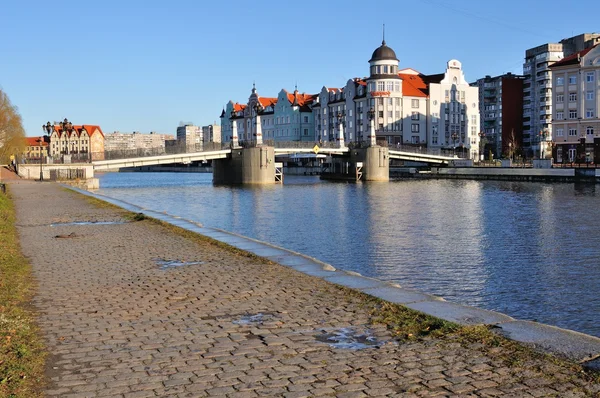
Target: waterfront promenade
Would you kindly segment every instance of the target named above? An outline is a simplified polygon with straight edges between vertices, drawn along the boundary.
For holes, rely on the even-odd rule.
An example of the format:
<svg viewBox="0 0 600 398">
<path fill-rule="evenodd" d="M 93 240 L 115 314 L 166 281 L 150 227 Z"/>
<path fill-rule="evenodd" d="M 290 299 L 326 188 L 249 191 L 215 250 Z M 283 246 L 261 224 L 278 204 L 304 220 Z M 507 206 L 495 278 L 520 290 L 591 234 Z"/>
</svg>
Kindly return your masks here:
<svg viewBox="0 0 600 398">
<path fill-rule="evenodd" d="M 326 396 L 352 397 L 367 396 L 423 397 L 430 396 L 562 396 L 596 396 L 600 388 L 576 366 L 535 356 L 523 359 L 508 348 L 465 342 L 454 336 L 397 343 L 385 324 L 372 324 L 375 314 L 365 298 L 295 270 L 236 253 L 209 243 L 188 239 L 150 221 L 131 222 L 121 210 L 91 204 L 82 196 L 52 183 L 16 182 L 9 186 L 17 207 L 17 220 L 23 252 L 31 261 L 39 288 L 33 303 L 39 313 L 39 320 L 49 352 L 47 396 L 74 397 L 222 396 L 241 397 L 270 396 L 295 397 Z M 355 335 L 369 334 L 370 339 L 359 338 L 353 347 L 333 346 L 328 337 Z M 194 263 L 182 267 L 170 261 Z M 104 222 L 84 225 L 71 223 Z"/>
</svg>

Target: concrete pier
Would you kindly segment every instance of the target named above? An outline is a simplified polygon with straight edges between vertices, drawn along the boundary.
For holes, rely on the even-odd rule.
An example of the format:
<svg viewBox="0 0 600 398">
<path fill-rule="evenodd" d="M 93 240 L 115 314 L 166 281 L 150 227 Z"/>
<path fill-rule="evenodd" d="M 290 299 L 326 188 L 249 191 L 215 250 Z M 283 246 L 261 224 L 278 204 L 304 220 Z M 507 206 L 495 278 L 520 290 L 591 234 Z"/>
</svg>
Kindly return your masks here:
<svg viewBox="0 0 600 398">
<path fill-rule="evenodd" d="M 389 181 L 389 152 L 388 148 L 379 146 L 372 146 L 367 148 L 355 149 L 351 151 L 351 161 L 355 164 L 362 162 L 363 166 L 362 170 L 363 174 L 362 180 L 367 181 Z"/>
<path fill-rule="evenodd" d="M 213 182 L 216 184 L 272 184 L 276 182 L 275 177 L 275 156 L 273 147 L 262 146 L 251 148 L 242 148 L 232 149 L 231 158 L 213 160 Z"/>
</svg>

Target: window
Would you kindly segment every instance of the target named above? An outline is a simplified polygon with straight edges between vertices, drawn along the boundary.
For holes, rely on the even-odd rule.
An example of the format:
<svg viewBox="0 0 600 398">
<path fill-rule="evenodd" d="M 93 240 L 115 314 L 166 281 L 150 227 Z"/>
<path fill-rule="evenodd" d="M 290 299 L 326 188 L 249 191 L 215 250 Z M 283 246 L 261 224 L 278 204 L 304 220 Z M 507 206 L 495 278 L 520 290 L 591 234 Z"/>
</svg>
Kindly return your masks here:
<svg viewBox="0 0 600 398">
<path fill-rule="evenodd" d="M 587 72 L 586 75 L 586 82 L 590 83 L 593 82 L 594 82 L 594 76 L 595 78 L 594 72 Z"/>
<path fill-rule="evenodd" d="M 593 118 L 594 116 L 594 110 L 590 109 L 589 109 L 587 110 L 586 111 L 586 118 Z"/>
<path fill-rule="evenodd" d="M 388 113 L 388 118 L 390 118 L 390 120 L 393 116 L 393 111 L 389 110 Z"/>
<path fill-rule="evenodd" d="M 400 84 L 399 82 L 395 82 L 394 85 L 394 91 L 395 91 L 399 92 L 400 90 Z"/>
<path fill-rule="evenodd" d="M 593 127 L 589 126 L 586 129 L 586 134 L 588 135 L 592 135 L 594 134 L 594 130 Z"/>
<path fill-rule="evenodd" d="M 569 131 L 569 136 L 576 136 L 577 134 L 577 130 L 574 128 L 570 128 Z"/>
<path fill-rule="evenodd" d="M 559 86 L 563 86 L 564 84 L 564 77 L 557 77 L 556 81 L 556 85 Z"/>
<path fill-rule="evenodd" d="M 388 81 L 386 87 L 387 87 L 387 91 L 393 91 L 393 83 L 392 81 Z"/>
<path fill-rule="evenodd" d="M 383 106 L 384 104 L 383 98 L 377 98 L 377 102 L 378 106 Z"/>
<path fill-rule="evenodd" d="M 351 108 L 349 111 L 349 117 L 352 117 L 353 115 L 353 111 Z"/>
<path fill-rule="evenodd" d="M 564 129 L 562 128 L 557 128 L 556 130 L 556 134 L 558 137 L 562 137 L 564 133 Z"/>
<path fill-rule="evenodd" d="M 383 72 L 387 74 L 388 72 L 388 65 L 384 65 L 383 68 Z"/>
<path fill-rule="evenodd" d="M 577 77 L 574 75 L 570 76 L 569 75 L 568 81 L 570 85 L 578 83 L 577 82 Z"/>
<path fill-rule="evenodd" d="M 563 103 L 564 101 L 564 95 L 562 94 L 560 94 L 556 96 L 556 102 L 559 103 Z"/>
<path fill-rule="evenodd" d="M 419 120 L 419 112 L 413 111 L 411 116 L 411 120 Z"/>
<path fill-rule="evenodd" d="M 572 119 L 576 119 L 577 117 L 577 111 L 575 110 L 570 110 L 569 113 L 569 118 Z"/>
<path fill-rule="evenodd" d="M 594 92 L 592 91 L 587 91 L 586 94 L 586 100 L 593 100 L 594 98 Z"/>
<path fill-rule="evenodd" d="M 377 82 L 377 90 L 380 91 L 384 91 L 385 89 L 385 82 L 379 81 L 381 82 Z"/>
<path fill-rule="evenodd" d="M 393 98 L 389 98 L 388 101 L 388 105 L 393 106 L 393 100 L 394 100 Z"/>
<path fill-rule="evenodd" d="M 304 116 L 303 119 L 304 119 L 304 123 L 308 123 L 309 119 L 308 121 L 308 116 Z"/>
<path fill-rule="evenodd" d="M 412 124 L 411 127 L 411 131 L 414 132 L 419 132 L 419 124 Z"/>
<path fill-rule="evenodd" d="M 411 107 L 414 108 L 419 108 L 419 100 L 417 99 L 412 99 L 411 102 Z"/>
<path fill-rule="evenodd" d="M 569 102 L 573 102 L 577 101 L 577 94 L 575 93 L 570 93 L 569 96 Z"/>
<path fill-rule="evenodd" d="M 559 120 L 563 120 L 564 118 L 564 113 L 562 112 L 557 112 L 556 115 L 556 119 Z"/>
</svg>

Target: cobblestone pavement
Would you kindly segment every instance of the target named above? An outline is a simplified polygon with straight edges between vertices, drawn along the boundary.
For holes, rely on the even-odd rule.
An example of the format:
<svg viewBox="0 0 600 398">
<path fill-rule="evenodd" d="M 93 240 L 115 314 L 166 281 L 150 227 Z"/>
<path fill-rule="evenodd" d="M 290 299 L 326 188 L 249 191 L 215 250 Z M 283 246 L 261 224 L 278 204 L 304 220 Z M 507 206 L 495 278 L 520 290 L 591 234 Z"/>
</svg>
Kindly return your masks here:
<svg viewBox="0 0 600 398">
<path fill-rule="evenodd" d="M 476 346 L 465 348 L 448 340 L 395 344 L 385 326 L 369 326 L 369 314 L 360 301 L 325 282 L 278 265 L 267 265 L 208 244 L 192 242 L 148 221 L 108 224 L 60 225 L 56 223 L 91 221 L 124 221 L 119 210 L 98 207 L 53 183 L 11 184 L 10 189 L 16 199 L 22 248 L 32 263 L 39 287 L 34 303 L 40 313 L 39 319 L 49 351 L 47 396 L 74 397 L 199 397 L 208 396 L 251 397 L 262 396 L 297 397 L 327 396 L 348 397 L 512 396 L 519 397 L 559 396 L 563 397 L 599 394 L 598 385 L 587 382 L 568 369 L 552 363 L 538 362 L 510 368 Z M 337 334 L 371 334 L 356 341 L 357 347 L 333 346 L 328 338 Z M 200 263 L 193 265 L 159 264 L 161 259 Z"/>
</svg>

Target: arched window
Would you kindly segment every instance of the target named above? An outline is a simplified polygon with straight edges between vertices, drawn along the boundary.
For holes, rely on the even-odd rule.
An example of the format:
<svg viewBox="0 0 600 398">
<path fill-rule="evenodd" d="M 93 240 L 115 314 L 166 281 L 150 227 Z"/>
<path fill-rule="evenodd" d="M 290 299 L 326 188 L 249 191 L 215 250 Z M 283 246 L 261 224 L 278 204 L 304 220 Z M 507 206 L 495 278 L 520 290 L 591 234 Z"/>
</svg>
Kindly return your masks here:
<svg viewBox="0 0 600 398">
<path fill-rule="evenodd" d="M 594 135 L 594 128 L 590 126 L 589 125 L 586 129 L 587 136 L 588 135 Z"/>
</svg>

